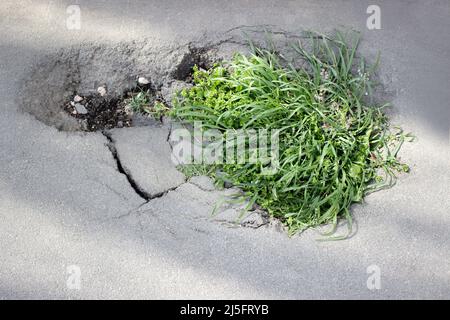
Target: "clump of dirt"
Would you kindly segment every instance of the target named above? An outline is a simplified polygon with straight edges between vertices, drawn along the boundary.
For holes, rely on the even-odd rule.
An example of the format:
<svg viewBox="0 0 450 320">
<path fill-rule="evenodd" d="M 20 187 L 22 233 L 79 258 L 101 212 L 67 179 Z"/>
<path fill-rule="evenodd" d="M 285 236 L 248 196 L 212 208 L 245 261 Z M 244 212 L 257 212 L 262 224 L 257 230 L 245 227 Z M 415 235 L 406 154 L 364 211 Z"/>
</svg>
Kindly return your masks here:
<svg viewBox="0 0 450 320">
<path fill-rule="evenodd" d="M 131 127 L 135 118 L 135 113 L 128 104 L 131 98 L 141 92 L 146 92 L 151 97 L 151 101 L 157 101 L 155 93 L 150 84 L 138 85 L 134 88 L 126 91 L 122 94 L 118 96 L 109 96 L 104 88 L 100 87 L 104 89 L 105 93 L 98 93 L 83 95 L 75 93 L 68 102 L 64 105 L 63 110 L 79 122 L 81 130 L 91 132 L 111 129 L 116 128 Z"/>
<path fill-rule="evenodd" d="M 93 94 L 95 95 L 82 96 L 74 95 L 83 98 L 80 102 L 75 102 L 74 99 L 64 106 L 64 110 L 68 112 L 73 117 L 80 121 L 82 131 L 95 131 L 107 129 L 126 127 L 130 127 L 132 123 L 131 115 L 126 110 L 125 105 L 121 99 L 113 97 L 111 98 L 107 97 L 103 97 L 99 94 Z"/>
</svg>

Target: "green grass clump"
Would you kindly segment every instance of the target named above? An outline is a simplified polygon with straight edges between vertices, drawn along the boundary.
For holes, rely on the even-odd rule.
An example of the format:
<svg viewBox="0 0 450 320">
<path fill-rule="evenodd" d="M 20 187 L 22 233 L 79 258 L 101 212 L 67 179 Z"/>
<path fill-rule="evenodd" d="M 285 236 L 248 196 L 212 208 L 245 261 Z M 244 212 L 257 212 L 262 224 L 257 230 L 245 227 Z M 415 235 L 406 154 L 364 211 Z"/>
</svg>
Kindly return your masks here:
<svg viewBox="0 0 450 320">
<path fill-rule="evenodd" d="M 215 170 L 214 166 L 207 165 L 201 164 L 188 164 L 184 165 L 180 165 L 176 168 L 185 175 L 185 177 L 189 179 L 195 176 L 214 176 L 215 172 Z"/>
<path fill-rule="evenodd" d="M 272 216 L 280 218 L 288 227 L 291 234 L 327 223 L 333 224 L 333 233 L 340 217 L 347 218 L 351 230 L 351 215 L 349 209 L 352 203 L 359 202 L 370 192 L 393 186 L 396 172 L 409 170 L 396 156 L 406 136 L 399 128 L 391 129 L 383 109 L 386 105 L 381 106 L 371 102 L 375 66 L 367 66 L 363 59 L 355 57 L 360 37 L 352 33 L 351 36 L 338 33 L 333 37 L 312 35 L 310 49 L 306 50 L 299 43 L 292 46 L 302 63 L 302 68 L 294 68 L 292 61 L 287 61 L 274 51 L 254 47 L 251 55 L 236 54 L 232 60 L 221 63 L 208 70 L 194 69 L 194 85 L 191 89 L 183 90 L 174 103 L 171 115 L 186 122 L 202 121 L 204 129 L 214 128 L 224 132 L 229 129 L 279 129 L 279 169 L 272 175 L 262 174 L 263 163 L 227 164 L 210 165 L 215 169 L 208 171 L 217 179 L 224 179 L 242 189 L 248 198 L 269 212 Z M 222 172 L 218 176 L 213 172 Z"/>
</svg>

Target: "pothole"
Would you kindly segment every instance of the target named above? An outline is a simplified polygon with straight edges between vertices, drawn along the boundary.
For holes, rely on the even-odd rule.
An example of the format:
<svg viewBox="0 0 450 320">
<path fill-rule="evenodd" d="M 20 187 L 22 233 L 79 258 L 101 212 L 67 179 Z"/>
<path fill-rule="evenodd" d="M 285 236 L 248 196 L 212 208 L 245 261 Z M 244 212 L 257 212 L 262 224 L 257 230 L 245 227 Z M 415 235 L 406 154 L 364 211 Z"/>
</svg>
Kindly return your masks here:
<svg viewBox="0 0 450 320">
<path fill-rule="evenodd" d="M 123 102 L 131 94 L 138 92 L 137 81 L 139 77 L 144 77 L 150 81 L 152 99 L 162 102 L 169 106 L 174 92 L 190 86 L 192 81 L 192 70 L 195 65 L 208 70 L 215 62 L 231 58 L 235 52 L 248 52 L 248 43 L 243 37 L 244 26 L 239 26 L 223 34 L 203 35 L 199 40 L 183 43 L 169 43 L 152 39 L 143 39 L 139 41 L 122 42 L 111 45 L 92 43 L 85 43 L 61 49 L 42 58 L 32 71 L 25 79 L 18 103 L 20 110 L 30 114 L 39 120 L 62 131 L 93 131 L 121 127 L 145 125 L 146 121 L 135 114 L 131 117 L 126 112 Z M 76 95 L 83 97 L 82 106 L 88 110 L 86 114 L 74 113 L 74 105 L 70 105 Z M 256 27 L 244 31 L 252 34 L 252 38 L 265 42 L 264 37 Z M 99 96 L 97 89 L 102 86 L 107 89 L 107 95 L 103 97 Z"/>
<path fill-rule="evenodd" d="M 195 64 L 205 69 L 218 59 L 214 45 L 196 46 L 190 44 L 155 47 L 143 42 L 132 43 L 120 43 L 112 47 L 101 45 L 86 44 L 61 50 L 44 58 L 35 68 L 25 81 L 19 100 L 20 109 L 24 112 L 29 113 L 39 120 L 62 131 L 96 131 L 115 128 L 144 125 L 146 121 L 139 113 L 127 110 L 127 100 L 144 91 L 150 103 L 160 102 L 169 105 L 173 93 L 187 85 L 191 80 L 192 69 Z M 138 83 L 139 76 L 148 79 L 148 84 L 142 85 Z M 97 91 L 99 87 L 104 87 L 107 93 L 102 95 Z"/>
</svg>

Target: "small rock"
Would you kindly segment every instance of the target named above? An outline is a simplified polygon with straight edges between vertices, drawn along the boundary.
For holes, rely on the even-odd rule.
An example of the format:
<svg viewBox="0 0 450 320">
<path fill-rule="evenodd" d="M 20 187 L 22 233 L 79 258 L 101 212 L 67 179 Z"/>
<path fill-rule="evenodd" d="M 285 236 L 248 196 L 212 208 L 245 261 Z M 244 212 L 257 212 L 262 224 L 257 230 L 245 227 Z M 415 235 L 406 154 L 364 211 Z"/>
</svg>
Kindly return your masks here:
<svg viewBox="0 0 450 320">
<path fill-rule="evenodd" d="M 120 128 L 124 127 L 123 126 L 123 121 L 118 121 L 117 123 L 117 127 Z"/>
<path fill-rule="evenodd" d="M 139 77 L 138 79 L 138 83 L 142 85 L 146 85 L 150 83 L 150 82 L 147 78 L 143 77 Z"/>
<path fill-rule="evenodd" d="M 75 105 L 75 109 L 78 114 L 87 114 L 88 112 L 84 105 L 80 104 L 81 103 L 76 103 Z"/>
<path fill-rule="evenodd" d="M 83 99 L 84 98 L 78 95 L 76 95 L 73 99 L 73 101 L 77 103 L 82 101 Z"/>
<path fill-rule="evenodd" d="M 233 187 L 233 184 L 231 182 L 225 181 L 224 182 L 224 188 L 229 189 Z"/>
<path fill-rule="evenodd" d="M 268 219 L 261 214 L 257 212 L 255 212 L 250 214 L 241 220 L 241 225 L 248 227 L 254 228 L 258 228 L 264 225 L 269 223 L 269 219 Z"/>
<path fill-rule="evenodd" d="M 102 86 L 98 88 L 97 91 L 101 96 L 105 96 L 107 93 L 107 91 L 105 87 L 103 86 Z"/>
<path fill-rule="evenodd" d="M 275 231 L 280 232 L 286 232 L 286 228 L 280 220 L 275 218 L 270 218 L 269 221 L 269 227 Z"/>
<path fill-rule="evenodd" d="M 75 102 L 71 101 L 70 104 L 70 105 L 74 107 L 75 106 Z"/>
<path fill-rule="evenodd" d="M 85 131 L 87 131 L 88 127 L 88 124 L 86 119 L 82 121 L 81 124 L 81 129 Z"/>
</svg>

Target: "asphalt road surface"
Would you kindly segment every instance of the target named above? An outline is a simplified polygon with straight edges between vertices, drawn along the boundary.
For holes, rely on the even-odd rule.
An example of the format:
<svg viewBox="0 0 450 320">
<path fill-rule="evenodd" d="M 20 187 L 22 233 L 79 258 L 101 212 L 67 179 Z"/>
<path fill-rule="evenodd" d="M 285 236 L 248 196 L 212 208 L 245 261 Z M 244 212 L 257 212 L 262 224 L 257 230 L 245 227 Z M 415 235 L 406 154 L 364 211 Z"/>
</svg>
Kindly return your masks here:
<svg viewBox="0 0 450 320">
<path fill-rule="evenodd" d="M 69 15 L 66 10 L 73 1 L 1 0 L 0 9 L 0 299 L 41 299 L 136 298 L 163 299 L 170 298 L 211 299 L 306 298 L 333 299 L 450 298 L 450 182 L 449 163 L 450 5 L 449 1 L 216 1 L 75 1 L 80 7 L 81 21 L 80 30 L 69 30 L 65 22 Z M 18 110 L 17 95 L 32 94 L 19 90 L 30 78 L 31 69 L 44 55 L 72 45 L 92 42 L 113 45 L 119 41 L 150 39 L 167 44 L 199 38 L 206 32 L 210 34 L 246 26 L 271 26 L 291 33 L 309 29 L 324 32 L 343 26 L 362 31 L 362 52 L 372 57 L 379 50 L 382 56 L 380 73 L 392 95 L 393 121 L 418 136 L 417 142 L 405 145 L 400 157 L 412 166 L 412 172 L 401 177 L 393 189 L 369 195 L 365 204 L 352 207 L 358 227 L 356 234 L 348 240 L 335 242 L 317 242 L 318 234 L 311 230 L 291 239 L 275 228 L 230 228 L 220 222 L 206 219 L 216 194 L 200 183 L 181 182 L 175 173 L 168 175 L 164 186 L 173 190 L 146 203 L 130 186 L 125 176 L 119 172 L 104 135 L 61 132 Z M 133 164 L 147 156 L 134 150 L 128 134 L 117 134 L 123 148 L 118 151 L 134 171 Z M 381 29 L 369 30 L 365 22 L 370 15 L 366 11 L 371 3 L 380 6 Z M 156 175 L 170 172 L 165 161 L 158 158 L 148 164 Z M 372 281 L 375 275 L 380 280 L 379 285 Z M 155 150 L 166 147 L 153 143 Z"/>
</svg>

